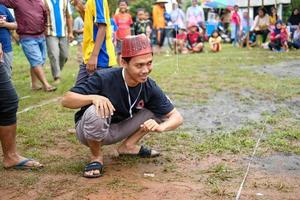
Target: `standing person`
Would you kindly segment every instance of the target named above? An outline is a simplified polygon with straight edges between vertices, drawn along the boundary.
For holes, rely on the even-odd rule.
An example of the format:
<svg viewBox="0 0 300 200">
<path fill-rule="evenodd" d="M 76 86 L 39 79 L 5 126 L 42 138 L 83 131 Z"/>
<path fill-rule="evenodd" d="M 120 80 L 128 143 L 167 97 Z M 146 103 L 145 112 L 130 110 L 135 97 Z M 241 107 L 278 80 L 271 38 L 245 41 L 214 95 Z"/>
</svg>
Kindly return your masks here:
<svg viewBox="0 0 300 200">
<path fill-rule="evenodd" d="M 68 47 L 68 41 L 72 42 L 73 38 L 74 40 L 72 26 L 73 28 L 73 21 L 71 9 L 69 0 L 55 0 L 57 1 L 49 0 L 44 0 L 47 9 L 48 19 L 48 24 L 46 41 L 48 53 L 48 55 L 50 62 L 53 79 L 55 84 L 59 84 L 61 79 L 61 71 L 68 59 L 69 50 Z"/>
<path fill-rule="evenodd" d="M 266 11 L 262 6 L 258 11 L 258 15 L 255 17 L 253 25 L 251 29 L 252 32 L 253 30 L 257 37 L 257 35 L 261 35 L 262 37 L 262 42 L 265 43 L 268 35 L 269 33 L 269 25 L 270 23 L 269 16 L 266 12 Z"/>
<path fill-rule="evenodd" d="M 28 159 L 19 155 L 16 149 L 16 137 L 17 119 L 16 115 L 18 107 L 18 97 L 15 89 L 12 84 L 11 79 L 8 75 L 4 63 L 0 62 L 0 89 L 1 93 L 0 100 L 0 138 L 3 154 L 3 165 L 5 169 L 35 169 L 43 167 L 43 165 L 36 161 L 32 159 Z M 2 45 L 0 42 L 0 60 L 3 59 L 4 53 L 2 49 Z"/>
<path fill-rule="evenodd" d="M 73 31 L 75 34 L 75 39 L 77 42 L 77 61 L 80 65 L 81 64 L 83 60 L 82 57 L 82 46 L 83 36 L 84 24 L 83 20 L 81 16 L 77 16 L 74 21 Z"/>
<path fill-rule="evenodd" d="M 22 46 L 23 51 L 27 58 L 29 62 L 31 67 L 30 71 L 31 75 L 31 86 L 32 90 L 37 90 L 41 89 L 38 83 L 39 80 L 42 83 L 44 91 L 48 92 L 52 92 L 56 90 L 56 87 L 51 86 L 48 82 L 45 75 L 43 68 L 46 58 L 46 43 L 44 34 L 46 29 L 47 21 L 47 12 L 43 0 L 0 0 L 0 3 L 5 5 L 7 7 L 14 9 L 16 19 L 18 27 L 17 32 L 20 38 L 20 43 Z"/>
<path fill-rule="evenodd" d="M 238 12 L 239 8 L 237 4 L 236 6 L 235 4 L 234 9 L 232 13 L 231 20 L 231 38 L 233 42 L 233 46 L 239 46 L 239 39 L 240 41 L 239 37 L 241 33 L 242 29 L 241 24 L 241 20 L 240 16 Z"/>
<path fill-rule="evenodd" d="M 156 0 L 155 4 L 153 7 L 152 13 L 153 17 L 153 29 L 155 30 L 156 36 L 156 42 L 158 47 L 157 51 L 159 54 L 162 46 L 163 46 L 165 37 L 165 33 L 166 21 L 164 16 L 165 10 L 165 4 L 169 2 L 166 0 Z"/>
<path fill-rule="evenodd" d="M 172 23 L 175 27 L 176 31 L 177 30 L 187 27 L 185 25 L 185 14 L 183 10 L 179 7 L 178 3 L 173 3 L 173 9 L 170 15 L 171 15 L 171 19 Z"/>
<path fill-rule="evenodd" d="M 12 71 L 13 51 L 11 43 L 11 35 L 10 31 L 12 30 L 16 30 L 17 29 L 17 25 L 14 18 L 11 14 L 9 10 L 3 5 L 0 4 L 0 43 L 2 44 L 3 56 L 3 64 L 5 68 L 9 78 L 11 78 Z"/>
<path fill-rule="evenodd" d="M 198 5 L 198 0 L 192 0 L 192 6 L 190 6 L 187 10 L 186 15 L 187 25 L 188 27 L 196 23 L 199 27 L 204 28 L 205 26 L 205 20 L 204 11 L 202 7 L 203 6 Z"/>
<path fill-rule="evenodd" d="M 127 12 L 128 10 L 128 4 L 127 0 L 119 0 L 119 4 L 118 2 L 119 8 L 119 12 L 115 15 L 114 16 L 114 20 L 116 24 L 118 27 L 118 29 L 116 33 L 117 44 L 116 48 L 117 56 L 117 61 L 120 66 L 120 60 L 121 48 L 122 40 L 131 35 L 131 26 L 133 23 L 132 16 Z"/>
<path fill-rule="evenodd" d="M 115 50 L 113 43 L 113 36 L 109 11 L 108 0 L 89 0 L 84 6 L 81 2 L 81 0 L 73 0 L 72 2 L 74 6 L 79 12 L 84 19 L 83 46 L 83 54 L 84 60 L 80 67 L 76 82 L 77 85 L 83 82 L 91 75 L 97 70 L 109 68 L 116 64 Z"/>
<path fill-rule="evenodd" d="M 229 9 L 225 9 L 224 8 L 223 13 L 221 17 L 221 19 L 224 29 L 225 29 L 225 33 L 228 34 L 229 34 L 230 31 L 229 30 L 231 19 L 231 11 Z"/>
<path fill-rule="evenodd" d="M 83 176 L 87 178 L 93 178 L 100 177 L 103 173 L 103 159 L 102 146 L 113 144 L 123 141 L 116 151 L 121 155 L 144 157 L 152 157 L 159 156 L 160 152 L 136 144 L 146 135 L 152 132 L 156 132 L 161 133 L 167 131 L 173 130 L 182 124 L 183 118 L 168 98 L 154 81 L 148 77 L 152 70 L 153 53 L 149 39 L 144 35 L 126 37 L 122 42 L 122 64 L 123 68 L 116 68 L 97 72 L 85 82 L 72 88 L 63 98 L 62 105 L 68 108 L 75 109 L 82 108 L 75 116 L 77 137 L 79 141 L 90 149 L 91 153 L 90 163 L 85 166 Z"/>
<path fill-rule="evenodd" d="M 150 40 L 151 36 L 151 31 L 152 33 L 150 21 L 145 19 L 145 10 L 141 8 L 140 7 L 137 11 L 137 19 L 135 23 L 133 25 L 133 29 L 134 35 L 145 34 Z"/>
<path fill-rule="evenodd" d="M 213 31 L 210 38 L 209 39 L 210 50 L 213 52 L 218 52 L 222 50 L 222 48 L 221 43 L 222 39 L 219 34 L 220 33 L 216 30 L 214 31 Z"/>
</svg>

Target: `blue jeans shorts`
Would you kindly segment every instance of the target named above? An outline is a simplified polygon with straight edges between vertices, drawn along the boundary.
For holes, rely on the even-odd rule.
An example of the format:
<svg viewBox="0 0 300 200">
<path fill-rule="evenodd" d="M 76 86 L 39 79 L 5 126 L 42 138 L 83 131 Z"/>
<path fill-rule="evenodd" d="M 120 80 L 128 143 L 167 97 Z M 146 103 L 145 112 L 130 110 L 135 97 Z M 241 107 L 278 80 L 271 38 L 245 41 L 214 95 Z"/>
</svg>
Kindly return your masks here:
<svg viewBox="0 0 300 200">
<path fill-rule="evenodd" d="M 33 68 L 39 65 L 44 65 L 44 64 L 46 60 L 46 42 L 45 37 L 33 38 L 35 37 L 32 37 L 28 38 L 22 38 L 20 41 L 23 51 L 32 68 Z"/>
</svg>

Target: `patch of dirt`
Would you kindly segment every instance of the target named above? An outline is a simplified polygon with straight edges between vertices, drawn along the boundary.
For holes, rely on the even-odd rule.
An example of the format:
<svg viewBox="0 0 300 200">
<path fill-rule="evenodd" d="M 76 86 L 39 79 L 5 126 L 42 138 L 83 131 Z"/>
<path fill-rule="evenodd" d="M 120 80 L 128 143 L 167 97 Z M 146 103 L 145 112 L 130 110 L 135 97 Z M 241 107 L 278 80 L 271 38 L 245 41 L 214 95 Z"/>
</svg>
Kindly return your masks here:
<svg viewBox="0 0 300 200">
<path fill-rule="evenodd" d="M 274 154 L 276 155 L 272 155 L 265 157 L 256 158 L 254 161 L 254 166 L 259 169 L 266 171 L 268 173 L 276 174 L 280 173 L 300 176 L 300 157 L 299 155 L 287 154 Z"/>
<path fill-rule="evenodd" d="M 207 104 L 200 106 L 194 106 L 184 105 L 180 106 L 179 110 L 183 115 L 186 120 L 184 124 L 186 128 L 190 128 L 194 127 L 200 132 L 209 132 L 211 133 L 219 130 L 226 131 L 232 131 L 241 128 L 248 123 L 261 121 L 262 117 L 262 113 L 266 112 L 273 113 L 277 112 L 277 107 L 272 101 L 260 99 L 255 98 L 252 93 L 246 92 L 241 92 L 240 97 L 238 97 L 231 93 L 227 92 L 218 92 L 215 96 L 211 97 Z"/>
<path fill-rule="evenodd" d="M 270 74 L 277 77 L 283 78 L 290 77 L 295 78 L 299 78 L 300 76 L 300 60 L 293 60 L 291 61 L 283 62 L 276 64 L 259 66 L 243 67 L 242 68 L 252 69 L 256 72 L 262 74 Z"/>
</svg>

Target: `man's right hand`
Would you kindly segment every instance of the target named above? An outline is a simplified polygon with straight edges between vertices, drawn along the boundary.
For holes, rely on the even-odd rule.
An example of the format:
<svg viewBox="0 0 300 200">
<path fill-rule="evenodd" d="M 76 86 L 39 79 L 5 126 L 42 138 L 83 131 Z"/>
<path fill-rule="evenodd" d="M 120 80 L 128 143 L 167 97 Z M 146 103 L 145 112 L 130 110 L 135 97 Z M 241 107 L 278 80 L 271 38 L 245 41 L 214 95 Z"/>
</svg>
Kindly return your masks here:
<svg viewBox="0 0 300 200">
<path fill-rule="evenodd" d="M 87 72 L 90 74 L 92 74 L 96 71 L 97 67 L 98 57 L 96 56 L 91 55 L 91 56 L 86 65 Z"/>
<path fill-rule="evenodd" d="M 115 110 L 114 106 L 112 104 L 109 99 L 103 96 L 95 95 L 91 95 L 93 96 L 92 101 L 92 102 L 95 106 L 96 107 L 96 111 L 99 117 L 104 118 L 108 118 L 113 115 L 113 114 Z"/>
</svg>

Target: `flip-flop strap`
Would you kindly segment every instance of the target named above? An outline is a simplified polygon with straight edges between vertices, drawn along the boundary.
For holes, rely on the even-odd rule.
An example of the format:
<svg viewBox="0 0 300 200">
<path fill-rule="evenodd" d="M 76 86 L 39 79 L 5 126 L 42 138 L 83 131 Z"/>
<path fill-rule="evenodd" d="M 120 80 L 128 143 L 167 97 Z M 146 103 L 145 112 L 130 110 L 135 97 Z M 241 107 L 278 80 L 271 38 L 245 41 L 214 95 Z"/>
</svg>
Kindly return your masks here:
<svg viewBox="0 0 300 200">
<path fill-rule="evenodd" d="M 26 164 L 31 161 L 35 161 L 32 159 L 26 159 L 18 163 L 15 167 L 15 168 L 27 166 Z M 29 165 L 29 167 L 30 167 L 30 166 Z"/>
<path fill-rule="evenodd" d="M 94 162 L 90 163 L 86 166 L 84 171 L 87 172 L 93 170 L 99 170 L 100 172 L 101 173 L 102 173 L 103 165 L 99 162 Z"/>
<path fill-rule="evenodd" d="M 149 157 L 153 154 L 151 154 L 152 150 L 147 148 L 142 145 L 138 154 L 139 156 L 144 157 Z"/>
</svg>

